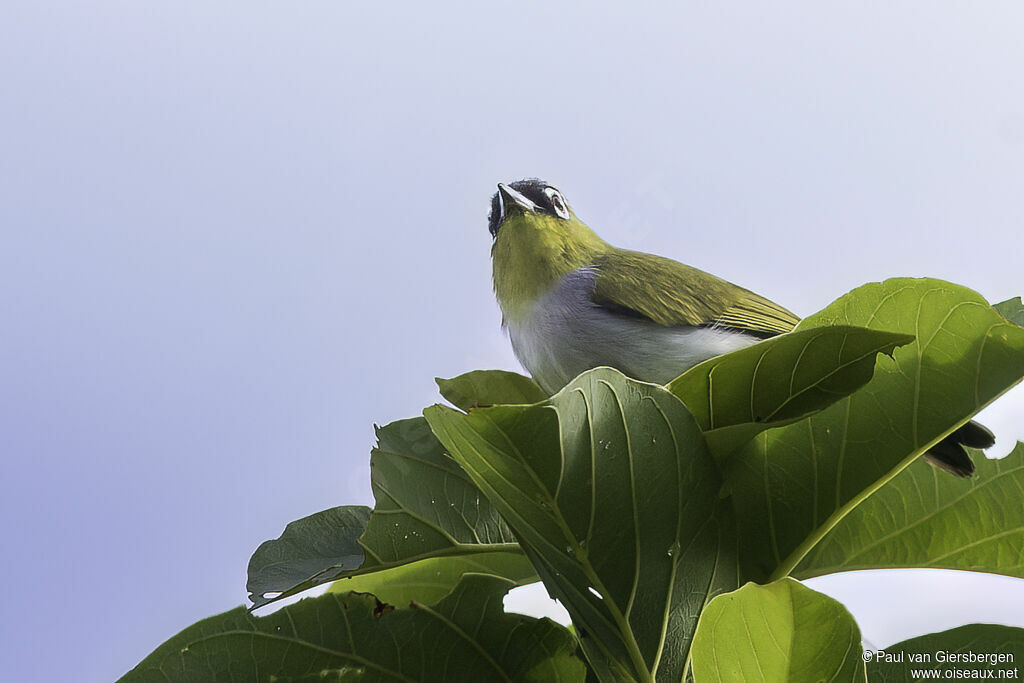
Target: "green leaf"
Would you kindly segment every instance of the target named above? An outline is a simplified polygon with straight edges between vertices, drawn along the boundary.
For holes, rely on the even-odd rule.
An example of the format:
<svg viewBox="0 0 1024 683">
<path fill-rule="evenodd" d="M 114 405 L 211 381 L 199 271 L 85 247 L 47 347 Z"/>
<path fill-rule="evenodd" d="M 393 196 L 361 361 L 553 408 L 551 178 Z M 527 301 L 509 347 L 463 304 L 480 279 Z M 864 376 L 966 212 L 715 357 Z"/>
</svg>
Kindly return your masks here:
<svg viewBox="0 0 1024 683">
<path fill-rule="evenodd" d="M 465 412 L 473 408 L 501 404 L 530 404 L 545 400 L 548 396 L 533 379 L 513 372 L 498 370 L 480 370 L 466 373 L 451 379 L 436 378 L 435 380 L 443 397 Z"/>
<path fill-rule="evenodd" d="M 863 286 L 838 300 L 823 311 L 802 321 L 798 330 L 831 325 L 854 325 L 915 335 L 915 341 L 894 351 L 893 358 L 879 357 L 873 379 L 860 390 L 803 421 L 764 432 L 729 459 L 725 476 L 735 504 L 745 578 L 761 579 L 788 575 L 810 551 L 843 517 L 934 444 L 1024 377 L 1024 330 L 1008 322 L 975 293 L 960 286 L 933 280 L 897 279 Z"/>
<path fill-rule="evenodd" d="M 842 681 L 865 681 L 865 667 L 862 660 L 861 635 L 853 618 L 842 604 L 791 579 L 785 579 L 766 585 L 747 584 L 735 591 L 715 597 L 702 613 L 693 646 L 693 678 L 701 683 L 711 682 Z"/>
<path fill-rule="evenodd" d="M 397 608 L 379 602 L 373 595 L 357 593 L 335 594 L 304 600 L 265 617 L 254 617 L 242 607 L 198 622 L 168 640 L 120 680 L 127 682 L 240 682 L 287 680 L 434 681 L 506 681 L 519 680 L 584 681 L 585 664 L 573 655 L 577 643 L 570 632 L 549 620 L 503 613 L 502 598 L 513 583 L 494 577 L 467 574 L 447 597 L 433 605 L 421 603 Z"/>
<path fill-rule="evenodd" d="M 802 330 L 772 338 L 741 350 L 715 357 L 692 368 L 669 384 L 667 388 L 684 402 L 702 429 L 711 452 L 718 457 L 727 455 L 765 429 L 795 422 L 851 394 L 872 379 L 877 353 L 891 354 L 896 347 L 913 341 L 914 336 L 843 325 Z"/>
<path fill-rule="evenodd" d="M 255 608 L 337 578 L 374 573 L 426 559 L 441 557 L 480 557 L 474 566 L 522 584 L 537 580 L 507 524 L 459 467 L 444 454 L 441 446 L 422 417 L 394 422 L 377 430 L 378 444 L 371 454 L 371 483 L 377 504 L 362 530 L 353 520 L 365 518 L 365 507 L 354 517 L 343 517 L 336 511 L 356 508 L 335 508 L 290 524 L 281 538 L 263 543 L 250 560 L 248 589 Z M 362 564 L 354 561 L 356 547 L 366 554 Z"/>
<path fill-rule="evenodd" d="M 1021 297 L 1016 297 L 993 305 L 994 309 L 1009 321 L 1019 326 L 1024 326 L 1024 302 L 1022 302 Z"/>
<path fill-rule="evenodd" d="M 420 417 L 392 423 L 378 430 L 378 445 L 371 455 L 371 481 L 376 504 L 361 543 L 366 548 L 368 560 L 382 566 L 393 566 L 430 557 L 500 552 L 518 552 L 519 548 L 507 524 L 458 465 L 445 455 L 443 448 L 424 419 Z"/>
<path fill-rule="evenodd" d="M 288 524 L 280 538 L 262 543 L 254 553 L 249 562 L 247 588 L 256 608 L 274 600 L 267 595 L 279 592 L 291 594 L 294 587 L 302 585 L 307 587 L 331 581 L 362 566 L 365 557 L 363 548 L 357 540 L 364 532 L 371 513 L 370 509 L 364 506 L 341 506 L 319 512 Z"/>
<path fill-rule="evenodd" d="M 1007 457 L 999 460 L 988 460 L 978 451 L 971 451 L 978 468 L 971 479 L 953 478 L 921 461 L 913 463 L 842 519 L 795 569 L 794 576 L 805 578 L 836 572 L 864 569 L 922 567 L 983 571 L 1024 578 L 1024 484 L 1024 443 L 1019 443 Z"/>
<path fill-rule="evenodd" d="M 926 680 L 925 675 L 914 676 L 913 671 L 940 672 L 933 679 L 944 680 L 957 679 L 1020 680 L 1024 659 L 1024 629 L 991 624 L 973 624 L 906 640 L 879 651 L 872 651 L 867 667 L 871 682 L 900 683 L 911 680 Z"/>
<path fill-rule="evenodd" d="M 371 593 L 384 602 L 395 605 L 406 605 L 413 601 L 430 603 L 439 600 L 449 593 L 463 575 L 469 573 L 485 574 L 507 578 L 517 585 L 534 582 L 537 578 L 536 572 L 524 554 L 519 550 L 511 552 L 477 553 L 461 556 L 452 556 L 431 558 L 387 569 L 340 579 L 328 589 L 333 593 L 343 593 L 351 591 Z"/>
<path fill-rule="evenodd" d="M 508 521 L 549 590 L 569 611 L 591 665 L 603 680 L 652 679 L 678 680 L 684 675 L 691 639 L 700 610 L 715 594 L 736 588 L 736 561 L 729 501 L 717 498 L 721 480 L 698 427 L 681 402 L 660 386 L 633 381 L 611 368 L 599 368 L 582 374 L 551 399 L 531 406 L 499 406 L 474 410 L 467 415 L 438 405 L 424 411 L 443 444 Z"/>
</svg>

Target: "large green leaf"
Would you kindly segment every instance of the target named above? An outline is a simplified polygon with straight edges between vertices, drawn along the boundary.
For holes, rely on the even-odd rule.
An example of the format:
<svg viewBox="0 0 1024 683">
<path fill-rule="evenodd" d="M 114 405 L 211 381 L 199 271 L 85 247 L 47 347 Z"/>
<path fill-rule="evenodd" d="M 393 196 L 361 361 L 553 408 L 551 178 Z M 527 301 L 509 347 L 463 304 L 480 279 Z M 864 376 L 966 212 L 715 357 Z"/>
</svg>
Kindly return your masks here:
<svg viewBox="0 0 1024 683">
<path fill-rule="evenodd" d="M 988 460 L 978 451 L 971 452 L 978 467 L 972 479 L 953 478 L 922 462 L 913 463 L 842 519 L 800 563 L 793 574 L 801 579 L 835 572 L 864 569 L 923 567 L 984 571 L 1024 578 L 1024 443 L 1019 443 L 1007 457 L 999 460 Z"/>
<path fill-rule="evenodd" d="M 449 595 L 433 605 L 420 603 L 396 608 L 379 602 L 373 595 L 360 593 L 334 594 L 303 600 L 265 617 L 254 617 L 242 607 L 198 622 L 168 640 L 120 680 L 127 682 L 240 682 L 296 680 L 423 681 L 584 681 L 585 664 L 574 656 L 576 639 L 564 628 L 552 622 L 503 612 L 502 598 L 513 583 L 491 576 L 466 575 Z"/>
<path fill-rule="evenodd" d="M 508 521 L 549 590 L 569 611 L 591 665 L 603 680 L 678 680 L 684 675 L 692 635 L 702 606 L 716 594 L 736 587 L 736 558 L 729 502 L 718 497 L 720 478 L 695 422 L 680 401 L 659 386 L 634 381 L 607 367 L 582 374 L 551 399 L 531 406 L 501 406 L 472 410 L 468 415 L 438 405 L 426 410 L 428 421 L 445 446 Z"/>
<path fill-rule="evenodd" d="M 870 657 L 867 668 L 871 681 L 881 683 L 902 683 L 906 681 L 935 679 L 940 680 L 986 679 L 991 680 L 1021 680 L 1024 669 L 1024 629 L 991 624 L 972 624 L 907 640 L 878 651 L 867 651 L 864 658 Z"/>
<path fill-rule="evenodd" d="M 791 579 L 784 579 L 767 585 L 747 584 L 733 592 L 715 597 L 702 613 L 693 646 L 693 678 L 700 683 L 808 681 L 866 681 L 860 632 L 854 619 L 842 604 Z"/>
<path fill-rule="evenodd" d="M 501 404 L 530 404 L 545 400 L 548 396 L 533 379 L 513 372 L 498 370 L 481 370 L 468 372 L 451 379 L 436 378 L 440 393 L 455 406 L 465 411 L 473 408 Z"/>
<path fill-rule="evenodd" d="M 775 337 L 746 348 L 710 359 L 692 368 L 669 384 L 667 388 L 684 402 L 702 429 L 709 447 L 716 457 L 727 455 L 765 429 L 792 423 L 822 409 L 857 390 L 872 378 L 877 353 L 891 354 L 896 347 L 913 341 L 914 336 L 843 325 L 803 330 Z"/>
<path fill-rule="evenodd" d="M 894 351 L 894 358 L 879 357 L 873 379 L 859 391 L 801 422 L 765 431 L 730 458 L 725 476 L 736 506 L 745 577 L 759 579 L 789 575 L 810 550 L 848 513 L 930 447 L 1024 377 L 1024 331 L 998 314 L 976 293 L 956 285 L 933 280 L 898 279 L 859 287 L 821 312 L 801 322 L 800 330 L 829 325 L 854 325 L 915 335 L 915 341 Z"/>
<path fill-rule="evenodd" d="M 474 571 L 485 571 L 522 583 L 537 580 L 509 528 L 457 464 L 445 456 L 441 446 L 422 417 L 394 422 L 377 430 L 378 444 L 371 454 L 371 482 L 377 505 L 366 520 L 366 508 L 335 508 L 291 523 L 280 538 L 263 543 L 250 559 L 248 588 L 255 607 L 343 577 L 374 573 L 426 559 L 442 557 L 475 557 Z M 402 572 L 378 578 L 376 586 L 389 579 L 414 580 Z M 447 565 L 442 575 L 457 578 L 450 570 L 457 565 Z M 397 590 L 410 590 L 411 584 L 393 587 Z"/>
</svg>

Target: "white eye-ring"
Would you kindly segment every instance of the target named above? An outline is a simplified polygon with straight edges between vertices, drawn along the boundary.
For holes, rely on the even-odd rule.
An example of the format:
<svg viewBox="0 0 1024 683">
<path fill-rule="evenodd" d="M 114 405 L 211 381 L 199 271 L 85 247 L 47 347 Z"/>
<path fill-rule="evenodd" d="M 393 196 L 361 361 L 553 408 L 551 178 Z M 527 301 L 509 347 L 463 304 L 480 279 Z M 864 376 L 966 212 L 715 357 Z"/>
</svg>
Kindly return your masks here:
<svg viewBox="0 0 1024 683">
<path fill-rule="evenodd" d="M 569 210 L 563 198 L 557 189 L 549 187 L 544 190 L 557 216 L 563 219 L 569 219 Z"/>
</svg>

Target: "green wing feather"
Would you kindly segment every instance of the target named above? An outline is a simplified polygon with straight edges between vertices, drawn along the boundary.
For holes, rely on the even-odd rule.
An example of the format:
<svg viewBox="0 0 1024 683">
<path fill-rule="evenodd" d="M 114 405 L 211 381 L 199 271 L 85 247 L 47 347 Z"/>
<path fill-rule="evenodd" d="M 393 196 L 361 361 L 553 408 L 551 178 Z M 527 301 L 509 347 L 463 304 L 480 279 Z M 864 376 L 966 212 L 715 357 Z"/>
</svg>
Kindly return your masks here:
<svg viewBox="0 0 1024 683">
<path fill-rule="evenodd" d="M 597 257 L 593 264 L 597 271 L 596 287 L 593 296 L 594 302 L 614 310 L 640 315 L 664 326 L 705 326 L 716 325 L 766 337 L 790 331 L 800 320 L 793 313 L 750 291 L 697 269 L 663 257 L 623 250 L 617 250 Z"/>
</svg>

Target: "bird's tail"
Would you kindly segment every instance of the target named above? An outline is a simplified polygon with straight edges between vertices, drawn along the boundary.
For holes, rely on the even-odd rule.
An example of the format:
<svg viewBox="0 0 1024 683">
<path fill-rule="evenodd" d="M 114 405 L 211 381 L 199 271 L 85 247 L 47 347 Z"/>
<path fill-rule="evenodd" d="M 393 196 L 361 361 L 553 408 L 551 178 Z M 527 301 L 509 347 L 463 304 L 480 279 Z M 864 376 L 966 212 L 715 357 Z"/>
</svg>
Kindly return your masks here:
<svg viewBox="0 0 1024 683">
<path fill-rule="evenodd" d="M 954 475 L 960 477 L 970 477 L 975 469 L 974 463 L 965 448 L 985 449 L 995 444 L 995 435 L 988 429 L 975 421 L 969 421 L 950 434 L 924 454 L 924 459 L 930 464 Z"/>
</svg>

